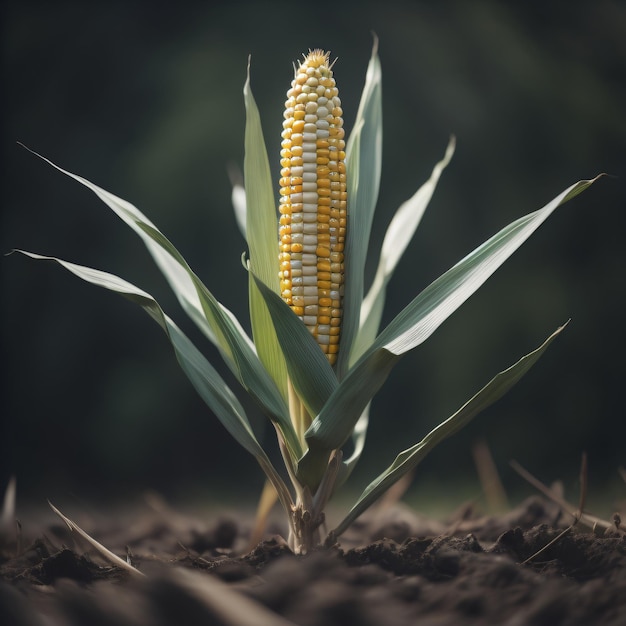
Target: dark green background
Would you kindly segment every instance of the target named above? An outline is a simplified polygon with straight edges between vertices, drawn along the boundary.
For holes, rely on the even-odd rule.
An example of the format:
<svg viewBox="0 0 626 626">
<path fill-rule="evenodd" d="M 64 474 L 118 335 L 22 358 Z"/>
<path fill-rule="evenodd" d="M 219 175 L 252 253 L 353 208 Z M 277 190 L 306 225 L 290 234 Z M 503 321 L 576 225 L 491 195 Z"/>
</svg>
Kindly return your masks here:
<svg viewBox="0 0 626 626">
<path fill-rule="evenodd" d="M 573 182 L 604 172 L 612 174 L 556 213 L 514 257 L 424 345 L 404 359 L 374 402 L 369 444 L 354 480 L 359 487 L 460 405 L 496 373 L 533 348 L 570 317 L 573 323 L 517 389 L 425 461 L 415 486 L 430 484 L 454 504 L 462 488 L 478 494 L 470 445 L 486 438 L 510 491 L 523 485 L 507 466 L 514 457 L 545 481 L 562 478 L 575 499 L 579 457 L 586 449 L 595 493 L 608 493 L 626 459 L 624 401 L 625 293 L 626 8 L 623 2 L 551 3 L 448 2 L 363 2 L 299 8 L 297 3 L 11 2 L 3 3 L 3 99 L 4 103 L 2 252 L 23 248 L 111 271 L 150 291 L 193 338 L 206 345 L 183 316 L 138 238 L 92 195 L 15 144 L 19 141 L 137 205 L 169 236 L 216 295 L 247 324 L 246 275 L 239 260 L 244 247 L 231 211 L 228 164 L 242 164 L 244 121 L 242 92 L 248 55 L 252 55 L 252 81 L 274 167 L 277 172 L 283 101 L 295 61 L 310 47 L 331 49 L 349 131 L 353 125 L 375 30 L 379 38 L 383 73 L 384 159 L 381 191 L 372 244 L 372 263 L 392 212 L 425 180 L 454 132 L 458 150 L 390 287 L 386 321 L 441 272 L 511 220 L 540 207 Z M 128 301 L 82 283 L 58 268 L 15 256 L 2 258 L 2 386 L 1 481 L 16 473 L 20 495 L 40 499 L 70 494 L 94 499 L 155 488 L 173 497 L 191 490 L 258 489 L 263 479 L 253 460 L 230 439 L 185 380 L 160 329 Z M 206 354 L 217 364 L 217 352 L 207 345 Z"/>
</svg>

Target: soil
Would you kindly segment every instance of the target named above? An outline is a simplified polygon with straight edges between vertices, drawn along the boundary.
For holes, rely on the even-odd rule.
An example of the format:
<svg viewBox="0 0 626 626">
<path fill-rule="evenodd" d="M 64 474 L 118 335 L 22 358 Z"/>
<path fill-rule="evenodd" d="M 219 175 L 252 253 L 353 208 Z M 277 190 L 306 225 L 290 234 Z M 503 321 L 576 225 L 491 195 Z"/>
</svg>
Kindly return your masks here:
<svg viewBox="0 0 626 626">
<path fill-rule="evenodd" d="M 332 547 L 295 557 L 278 535 L 264 541 L 251 550 L 245 549 L 250 524 L 226 519 L 207 525 L 162 507 L 130 520 L 117 519 L 84 527 L 92 536 L 146 574 L 140 576 L 110 565 L 60 522 L 48 525 L 29 538 L 25 523 L 18 534 L 5 526 L 0 541 L 0 623 L 21 626 L 177 626 L 281 626 L 286 625 L 447 626 L 496 624 L 510 626 L 626 625 L 626 537 L 622 526 L 600 532 L 568 527 L 572 519 L 564 519 L 556 505 L 535 496 L 502 516 L 480 516 L 469 505 L 446 521 L 426 519 L 401 506 L 375 512 L 361 520 Z"/>
</svg>

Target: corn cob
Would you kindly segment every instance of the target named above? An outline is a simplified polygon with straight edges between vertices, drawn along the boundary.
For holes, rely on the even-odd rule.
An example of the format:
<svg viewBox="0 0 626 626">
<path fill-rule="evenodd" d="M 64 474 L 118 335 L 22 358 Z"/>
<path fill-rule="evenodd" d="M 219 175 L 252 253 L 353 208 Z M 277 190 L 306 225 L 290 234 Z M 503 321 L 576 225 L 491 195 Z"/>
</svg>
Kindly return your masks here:
<svg viewBox="0 0 626 626">
<path fill-rule="evenodd" d="M 341 105 L 328 54 L 320 50 L 309 51 L 297 69 L 285 102 L 281 157 L 279 238 L 280 242 L 279 271 L 281 295 L 312 333 L 332 365 L 336 362 L 339 347 L 344 279 L 344 247 L 346 231 L 347 204 L 344 131 Z"/>
</svg>

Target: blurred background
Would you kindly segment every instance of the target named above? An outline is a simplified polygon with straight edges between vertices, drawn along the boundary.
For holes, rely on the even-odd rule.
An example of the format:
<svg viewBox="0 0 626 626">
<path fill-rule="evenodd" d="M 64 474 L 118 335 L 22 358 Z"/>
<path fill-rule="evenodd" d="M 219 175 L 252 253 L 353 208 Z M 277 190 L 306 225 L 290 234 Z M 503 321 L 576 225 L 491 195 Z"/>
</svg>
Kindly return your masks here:
<svg viewBox="0 0 626 626">
<path fill-rule="evenodd" d="M 391 284 L 385 321 L 389 320 L 434 278 L 507 223 L 540 207 L 577 180 L 605 172 L 611 174 L 555 213 L 522 249 L 425 344 L 404 358 L 374 401 L 368 445 L 351 484 L 356 491 L 499 372 L 530 351 L 570 317 L 573 322 L 528 376 L 509 394 L 422 463 L 408 495 L 420 507 L 452 507 L 481 494 L 471 450 L 477 442 L 486 441 L 511 497 L 533 491 L 508 466 L 514 458 L 545 482 L 563 479 L 568 496 L 577 501 L 580 453 L 589 453 L 590 498 L 602 499 L 608 515 L 624 488 L 617 469 L 626 464 L 624 399 L 626 271 L 626 4 L 612 1 L 554 3 L 446 2 L 348 2 L 299 14 L 294 3 L 269 2 L 36 2 L 9 0 L 2 3 L 3 156 L 2 252 L 23 248 L 113 272 L 149 291 L 217 365 L 219 357 L 187 321 L 138 238 L 89 192 L 18 146 L 18 141 L 136 205 L 168 235 L 216 296 L 247 323 L 247 278 L 239 259 L 245 247 L 232 214 L 228 166 L 243 163 L 244 109 L 242 91 L 250 54 L 253 85 L 276 178 L 284 96 L 301 53 L 317 46 L 332 51 L 348 132 L 353 126 L 375 31 L 379 38 L 383 76 L 384 160 L 379 204 L 371 242 L 370 279 L 384 231 L 395 209 L 426 180 L 453 132 L 457 138 L 456 153 Z M 173 499 L 198 496 L 229 499 L 261 488 L 263 480 L 254 460 L 231 440 L 185 379 L 161 330 L 139 308 L 110 293 L 85 284 L 59 268 L 15 255 L 1 258 L 2 359 L 0 487 L 15 473 L 21 499 L 72 498 L 90 501 L 127 496 L 152 488 Z M 244 399 L 261 437 L 273 447 L 274 432 Z"/>
</svg>

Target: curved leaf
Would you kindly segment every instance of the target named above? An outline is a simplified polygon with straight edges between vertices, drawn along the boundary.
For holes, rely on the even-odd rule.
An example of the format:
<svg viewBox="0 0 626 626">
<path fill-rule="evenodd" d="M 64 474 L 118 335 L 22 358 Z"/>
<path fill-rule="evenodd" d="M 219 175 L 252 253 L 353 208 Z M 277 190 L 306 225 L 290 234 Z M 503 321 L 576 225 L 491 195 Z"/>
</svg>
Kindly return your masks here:
<svg viewBox="0 0 626 626">
<path fill-rule="evenodd" d="M 345 274 L 347 278 L 344 291 L 341 347 L 336 368 L 340 379 L 345 375 L 349 367 L 351 350 L 358 331 L 362 299 L 365 264 L 373 217 L 379 190 L 382 162 L 382 75 L 378 53 L 378 40 L 375 39 L 371 58 L 367 69 L 365 83 L 354 127 L 347 142 L 346 157 L 348 202 L 347 207 L 347 227 L 345 251 Z"/>
<path fill-rule="evenodd" d="M 477 415 L 503 396 L 522 378 L 544 353 L 547 348 L 567 325 L 563 325 L 547 338 L 540 347 L 523 357 L 513 365 L 498 374 L 454 414 L 431 431 L 423 440 L 399 454 L 391 465 L 373 481 L 363 492 L 344 520 L 330 533 L 334 536 L 340 536 L 357 517 L 376 501 L 387 489 L 408 472 L 412 470 L 425 458 L 428 453 L 442 441 L 455 433 L 466 425 Z"/>
<path fill-rule="evenodd" d="M 250 86 L 249 65 L 248 74 L 244 89 L 244 98 L 246 111 L 244 174 L 246 200 L 246 232 L 250 255 L 250 267 L 255 276 L 261 279 L 275 293 L 279 294 L 278 227 L 275 202 L 268 158 L 258 110 Z M 287 375 L 285 363 L 267 308 L 251 276 L 249 280 L 249 295 L 250 313 L 254 342 L 260 359 L 281 392 L 283 399 L 287 401 Z"/>
<path fill-rule="evenodd" d="M 373 342 L 378 332 L 384 306 L 387 284 L 416 230 L 437 186 L 441 174 L 452 158 L 455 148 L 455 140 L 454 135 L 449 141 L 444 158 L 436 164 L 429 179 L 423 184 L 411 198 L 402 204 L 396 212 L 387 230 L 381 249 L 379 264 L 372 285 L 362 304 L 360 319 L 360 326 L 355 345 L 350 358 L 351 363 L 355 362 Z"/>
<path fill-rule="evenodd" d="M 250 272 L 267 305 L 276 334 L 287 363 L 289 379 L 310 415 L 318 415 L 338 385 L 337 379 L 329 362 L 312 335 L 304 324 L 283 300 Z"/>
<path fill-rule="evenodd" d="M 372 349 L 384 348 L 395 354 L 400 355 L 414 348 L 425 340 L 464 302 L 517 250 L 557 207 L 570 200 L 592 184 L 597 179 L 580 181 L 569 187 L 541 209 L 514 221 L 480 246 L 432 283 L 411 302 L 387 327 L 374 342 Z"/>
</svg>

